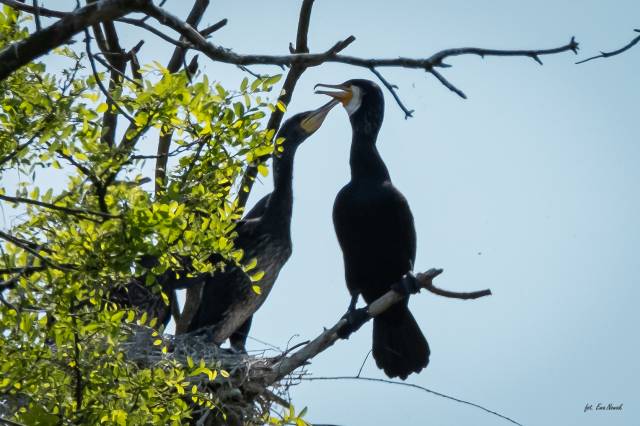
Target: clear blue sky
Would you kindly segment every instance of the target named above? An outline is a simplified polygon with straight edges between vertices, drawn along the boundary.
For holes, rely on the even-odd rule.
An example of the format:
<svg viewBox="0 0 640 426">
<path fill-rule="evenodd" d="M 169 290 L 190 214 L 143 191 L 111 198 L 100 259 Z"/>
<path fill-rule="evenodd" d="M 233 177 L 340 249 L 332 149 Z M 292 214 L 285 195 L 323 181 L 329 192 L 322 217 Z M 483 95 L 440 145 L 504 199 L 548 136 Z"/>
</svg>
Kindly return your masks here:
<svg viewBox="0 0 640 426">
<path fill-rule="evenodd" d="M 459 98 L 426 73 L 414 70 L 380 69 L 397 86 L 404 102 L 416 112 L 408 121 L 386 92 L 386 115 L 378 145 L 394 182 L 411 203 L 418 233 L 417 271 L 439 266 L 446 270 L 436 283 L 451 290 L 492 289 L 494 296 L 476 301 L 457 301 L 423 293 L 411 299 L 411 307 L 433 350 L 428 369 L 406 380 L 496 410 L 526 425 L 639 425 L 638 350 L 640 251 L 640 122 L 637 111 L 640 98 L 640 47 L 614 58 L 574 66 L 575 60 L 627 44 L 640 24 L 640 3 L 632 0 L 607 1 L 468 2 L 318 0 L 314 7 L 308 44 L 317 52 L 352 34 L 358 37 L 345 54 L 380 57 L 407 56 L 424 57 L 444 48 L 472 45 L 491 48 L 548 48 L 565 44 L 573 34 L 582 45 L 578 58 L 571 53 L 543 58 L 543 68 L 527 58 L 455 57 L 445 75 L 468 95 L 468 101 Z M 351 130 L 344 110 L 334 109 L 321 130 L 300 148 L 296 161 L 293 230 L 294 253 L 264 306 L 255 317 L 251 335 L 281 347 L 312 338 L 343 315 L 349 300 L 344 283 L 342 259 L 330 219 L 334 195 L 349 180 L 348 157 Z M 309 406 L 309 421 L 342 425 L 507 425 L 506 421 L 473 408 L 408 388 L 361 382 L 304 382 L 290 390 L 296 407 Z M 211 41 L 244 53 L 283 53 L 295 38 L 299 2 L 213 1 L 203 23 L 207 24 L 229 17 L 229 25 L 214 35 Z M 370 323 L 348 341 L 339 343 L 315 359 L 308 369 L 315 376 L 355 375 L 371 345 Z M 339 65 L 327 65 L 305 72 L 288 111 L 292 113 L 316 107 L 326 100 L 312 93 L 317 82 L 337 83 L 354 77 L 375 78 L 365 70 Z M 122 39 L 131 46 L 144 37 L 143 59 L 166 61 L 172 48 L 148 35 L 122 33 Z M 213 63 L 201 55 L 200 64 L 210 78 L 232 87 L 244 77 L 236 67 Z M 622 413 L 583 412 L 586 404 L 625 404 Z M 169 0 L 166 6 L 184 18 L 189 6 L 176 0 Z M 250 204 L 271 189 L 270 178 L 255 188 Z M 371 359 L 365 365 L 363 375 L 384 378 Z M 265 347 L 250 340 L 250 349 Z"/>
</svg>

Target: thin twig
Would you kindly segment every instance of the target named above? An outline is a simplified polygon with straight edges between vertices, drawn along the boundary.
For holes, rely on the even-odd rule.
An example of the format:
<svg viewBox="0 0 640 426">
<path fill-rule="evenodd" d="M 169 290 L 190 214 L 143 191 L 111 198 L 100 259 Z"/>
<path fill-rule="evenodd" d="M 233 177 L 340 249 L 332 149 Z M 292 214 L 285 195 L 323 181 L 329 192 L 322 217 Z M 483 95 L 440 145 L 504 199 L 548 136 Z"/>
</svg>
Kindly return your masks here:
<svg viewBox="0 0 640 426">
<path fill-rule="evenodd" d="M 61 206 L 23 197 L 13 197 L 0 194 L 0 199 L 17 204 L 21 203 L 34 205 L 48 209 L 60 211 L 68 214 L 85 216 L 86 215 L 93 215 L 108 219 L 120 218 L 120 216 L 87 209 L 80 209 Z"/>
<path fill-rule="evenodd" d="M 184 48 L 186 49 L 190 47 L 191 44 L 180 41 L 168 36 L 161 31 L 150 25 L 145 23 L 143 20 L 128 18 L 122 18 L 116 19 L 116 21 L 140 27 L 156 35 L 162 39 L 178 47 Z"/>
<path fill-rule="evenodd" d="M 442 84 L 450 90 L 457 94 L 459 96 L 464 99 L 467 99 L 467 97 L 464 92 L 463 92 L 452 84 L 443 76 L 437 71 L 434 69 L 432 69 L 427 72 L 429 72 L 437 78 L 440 82 Z"/>
<path fill-rule="evenodd" d="M 223 27 L 227 25 L 228 21 L 226 17 L 216 23 L 199 31 L 201 35 L 202 35 L 206 38 Z"/>
<path fill-rule="evenodd" d="M 322 381 L 345 380 L 355 380 L 373 382 L 391 384 L 403 386 L 421 390 L 434 395 L 460 403 L 475 407 L 493 415 L 497 416 L 514 424 L 522 426 L 522 424 L 502 414 L 478 404 L 439 392 L 430 389 L 419 385 L 403 382 L 385 379 L 367 377 L 357 376 L 336 376 L 332 377 L 301 377 L 300 380 L 311 381 Z"/>
<path fill-rule="evenodd" d="M 370 68 L 372 73 L 378 77 L 378 78 L 389 91 L 392 95 L 396 101 L 399 106 L 405 114 L 405 119 L 412 117 L 414 110 L 410 110 L 403 104 L 396 91 L 397 86 L 393 85 L 386 80 L 374 67 Z"/>
<path fill-rule="evenodd" d="M 88 30 L 85 27 L 85 44 L 88 57 L 91 67 L 93 73 L 97 84 L 102 92 L 105 96 L 108 101 L 131 123 L 135 123 L 134 118 L 129 115 L 112 97 L 107 89 L 102 82 L 97 69 L 95 62 L 94 57 L 91 50 L 90 43 L 91 37 Z"/>
<path fill-rule="evenodd" d="M 143 89 L 143 85 L 139 82 L 126 75 L 126 74 L 115 68 L 105 60 L 100 57 L 99 54 L 94 54 L 93 57 L 104 66 L 114 72 L 118 73 L 121 77 L 134 84 L 138 87 Z"/>
<path fill-rule="evenodd" d="M 608 58 L 622 53 L 628 50 L 640 41 L 640 35 L 637 36 L 626 45 L 619 49 L 609 52 L 600 51 L 600 54 L 580 61 L 576 62 L 576 64 L 580 64 L 599 58 Z M 640 29 L 634 29 L 634 31 L 640 33 Z"/>
<path fill-rule="evenodd" d="M 32 255 L 38 258 L 51 267 L 63 271 L 68 271 L 74 269 L 67 266 L 57 264 L 39 253 L 39 247 L 35 246 L 34 248 L 35 244 L 28 241 L 23 240 L 11 235 L 4 232 L 0 230 L 0 238 L 1 238 L 21 248 Z"/>
<path fill-rule="evenodd" d="M 42 27 L 40 15 L 40 8 L 37 0 L 33 0 L 34 15 L 35 17 L 36 31 L 41 31 Z"/>
</svg>

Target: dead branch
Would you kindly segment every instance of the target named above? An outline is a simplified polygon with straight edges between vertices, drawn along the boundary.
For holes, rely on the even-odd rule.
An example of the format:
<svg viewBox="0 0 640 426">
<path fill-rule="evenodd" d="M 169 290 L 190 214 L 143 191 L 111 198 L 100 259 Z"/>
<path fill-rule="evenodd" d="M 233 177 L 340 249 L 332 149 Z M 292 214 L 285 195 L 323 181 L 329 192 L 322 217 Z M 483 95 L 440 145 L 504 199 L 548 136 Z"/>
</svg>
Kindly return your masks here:
<svg viewBox="0 0 640 426">
<path fill-rule="evenodd" d="M 0 81 L 5 79 L 18 69 L 44 54 L 68 42 L 75 35 L 87 28 L 99 22 L 116 19 L 131 12 L 144 10 L 151 0 L 104 0 L 99 2 L 90 4 L 64 16 L 57 22 L 31 35 L 25 39 L 9 45 L 0 51 Z M 3 4 L 8 4 L 7 0 L 1 0 Z M 44 10 L 40 8 L 40 15 Z"/>
<path fill-rule="evenodd" d="M 280 380 L 298 368 L 304 365 L 311 359 L 331 346 L 339 339 L 338 335 L 338 331 L 347 324 L 347 320 L 342 318 L 332 327 L 321 334 L 294 354 L 279 361 L 272 368 L 271 375 L 265 378 L 266 383 L 271 383 Z M 432 282 L 434 278 L 442 273 L 443 269 L 431 269 L 425 272 L 417 274 L 416 279 L 420 287 L 439 295 L 445 295 L 448 297 L 462 299 L 474 299 L 492 294 L 490 290 L 485 290 L 469 293 L 459 293 L 442 290 L 434 286 Z M 406 297 L 392 289 L 367 307 L 367 311 L 370 318 L 376 317 L 385 311 L 394 304 Z"/>
<path fill-rule="evenodd" d="M 609 52 L 600 51 L 600 54 L 583 60 L 576 62 L 576 64 L 580 64 L 599 58 L 607 58 L 618 55 L 628 50 L 640 41 L 640 34 L 633 39 L 626 45 L 619 49 Z M 634 29 L 635 32 L 640 33 L 640 29 Z"/>
<path fill-rule="evenodd" d="M 290 45 L 290 50 L 295 54 L 304 54 L 309 52 L 308 43 L 308 31 L 310 23 L 311 13 L 314 0 L 304 0 L 301 7 L 299 18 L 295 49 Z M 289 103 L 298 80 L 307 68 L 305 64 L 293 64 L 287 75 L 279 96 L 277 102 L 287 107 Z M 257 159 L 256 163 L 248 166 L 243 176 L 238 197 L 238 207 L 244 208 L 248 199 L 253 184 L 257 175 L 258 166 L 266 161 L 271 157 L 267 155 L 262 158 Z M 276 108 L 272 113 L 267 124 L 267 130 L 272 130 L 276 131 L 280 126 L 284 113 L 280 108 Z"/>
<path fill-rule="evenodd" d="M 434 69 L 450 67 L 443 61 L 450 57 L 465 55 L 522 57 L 529 57 L 542 65 L 540 57 L 570 51 L 577 53 L 578 44 L 573 37 L 566 45 L 548 49 L 506 50 L 469 47 L 446 49 L 436 53 L 427 58 L 406 58 L 402 57 L 385 59 L 371 58 L 362 58 L 337 54 L 334 48 L 322 53 L 302 53 L 296 49 L 294 53 L 287 55 L 238 54 L 227 48 L 209 43 L 204 35 L 185 22 L 147 0 L 105 0 L 98 3 L 102 7 L 98 8 L 93 4 L 64 15 L 60 21 L 22 41 L 6 47 L 0 54 L 0 80 L 4 79 L 14 71 L 37 57 L 62 44 L 85 27 L 101 21 L 115 19 L 143 27 L 147 30 L 181 47 L 199 50 L 213 60 L 225 63 L 244 66 L 258 64 L 267 65 L 312 67 L 328 62 L 332 62 L 367 68 L 388 67 L 399 67 L 424 70 L 434 75 L 440 82 L 463 98 L 465 94 L 449 82 Z M 135 20 L 121 17 L 131 12 L 141 12 L 179 33 L 189 44 L 172 39 L 141 20 Z M 36 13 L 33 9 L 12 0 L 0 0 L 0 3 L 8 4 L 17 9 Z M 301 11 L 310 10 L 312 1 L 306 0 Z M 305 30 L 305 20 L 299 20 L 299 30 Z M 44 10 L 40 7 L 40 13 L 44 15 Z"/>
<path fill-rule="evenodd" d="M 405 114 L 405 119 L 412 117 L 414 110 L 409 110 L 402 102 L 396 91 L 399 87 L 393 84 L 392 84 L 382 76 L 382 74 L 375 68 L 370 68 L 371 72 L 378 78 L 389 91 L 392 95 L 402 110 Z"/>
</svg>

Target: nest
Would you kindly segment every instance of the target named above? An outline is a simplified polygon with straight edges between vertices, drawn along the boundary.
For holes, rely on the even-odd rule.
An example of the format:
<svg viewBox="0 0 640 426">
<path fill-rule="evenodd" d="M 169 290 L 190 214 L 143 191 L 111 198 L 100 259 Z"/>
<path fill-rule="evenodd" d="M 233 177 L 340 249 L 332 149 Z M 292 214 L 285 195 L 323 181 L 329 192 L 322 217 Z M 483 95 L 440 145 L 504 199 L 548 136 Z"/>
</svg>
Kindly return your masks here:
<svg viewBox="0 0 640 426">
<path fill-rule="evenodd" d="M 295 348 L 268 357 L 269 350 L 258 351 L 252 354 L 240 353 L 230 349 L 221 348 L 213 343 L 205 330 L 176 336 L 170 335 L 159 336 L 155 330 L 148 327 L 129 324 L 130 338 L 120 345 L 128 360 L 144 368 L 150 368 L 174 362 L 187 366 L 189 357 L 196 365 L 203 361 L 210 370 L 227 371 L 228 375 L 217 374 L 212 381 L 205 373 L 186 378 L 191 385 L 197 385 L 199 392 L 208 395 L 208 399 L 214 403 L 215 408 L 197 405 L 188 400 L 194 407 L 193 418 L 196 425 L 240 425 L 263 424 L 263 418 L 271 411 L 274 404 L 289 407 L 288 391 L 293 381 L 288 377 L 274 382 L 276 376 L 273 367 Z M 162 344 L 154 344 L 160 337 Z"/>
</svg>

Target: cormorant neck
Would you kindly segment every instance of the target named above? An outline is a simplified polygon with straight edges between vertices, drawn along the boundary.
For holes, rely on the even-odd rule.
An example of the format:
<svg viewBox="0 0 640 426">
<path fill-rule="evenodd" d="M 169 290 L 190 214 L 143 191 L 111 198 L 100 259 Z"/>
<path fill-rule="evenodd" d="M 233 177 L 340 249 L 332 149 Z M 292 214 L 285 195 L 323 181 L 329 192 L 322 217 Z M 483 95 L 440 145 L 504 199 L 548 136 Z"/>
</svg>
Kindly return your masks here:
<svg viewBox="0 0 640 426">
<path fill-rule="evenodd" d="M 352 121 L 353 134 L 350 155 L 350 164 L 352 181 L 359 180 L 365 180 L 384 181 L 390 179 L 389 172 L 376 147 L 376 142 L 379 129 L 379 126 L 359 126 Z"/>
<path fill-rule="evenodd" d="M 273 169 L 274 189 L 272 193 L 266 210 L 264 216 L 286 227 L 286 231 L 289 229 L 292 215 L 293 195 L 292 183 L 293 177 L 293 166 L 295 153 L 297 149 L 297 145 L 292 144 L 287 146 L 285 141 L 285 147 L 284 152 L 273 156 Z"/>
</svg>

